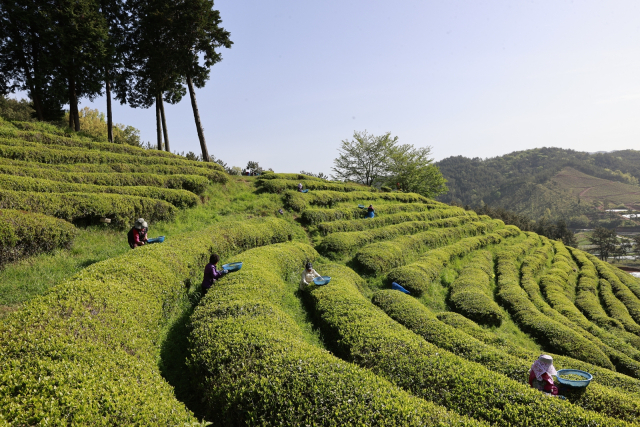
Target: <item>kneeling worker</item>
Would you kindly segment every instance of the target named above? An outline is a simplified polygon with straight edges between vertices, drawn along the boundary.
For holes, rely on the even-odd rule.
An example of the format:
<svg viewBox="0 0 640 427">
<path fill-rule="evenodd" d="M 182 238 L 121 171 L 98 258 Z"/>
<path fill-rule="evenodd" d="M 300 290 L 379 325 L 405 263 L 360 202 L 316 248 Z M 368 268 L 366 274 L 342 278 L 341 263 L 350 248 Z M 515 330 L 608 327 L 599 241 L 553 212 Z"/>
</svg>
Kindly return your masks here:
<svg viewBox="0 0 640 427">
<path fill-rule="evenodd" d="M 148 226 L 147 222 L 143 218 L 139 218 L 135 223 L 131 230 L 127 234 L 129 246 L 133 249 L 139 246 L 146 244 L 148 240 L 147 236 Z"/>
<path fill-rule="evenodd" d="M 316 277 L 323 277 L 313 269 L 311 262 L 307 262 L 301 278 L 299 290 L 303 290 L 311 284 Z"/>
</svg>

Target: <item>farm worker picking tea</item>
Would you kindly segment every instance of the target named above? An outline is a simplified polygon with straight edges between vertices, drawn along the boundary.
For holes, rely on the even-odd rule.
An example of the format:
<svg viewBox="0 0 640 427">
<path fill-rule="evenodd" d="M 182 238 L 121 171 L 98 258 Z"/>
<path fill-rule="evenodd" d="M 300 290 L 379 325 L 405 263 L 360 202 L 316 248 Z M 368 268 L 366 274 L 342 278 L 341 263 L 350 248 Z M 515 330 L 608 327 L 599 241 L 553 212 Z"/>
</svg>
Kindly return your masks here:
<svg viewBox="0 0 640 427">
<path fill-rule="evenodd" d="M 557 371 L 553 365 L 553 360 L 551 356 L 547 355 L 541 355 L 532 365 L 529 374 L 529 383 L 531 387 L 550 394 L 554 396 L 558 396 L 558 387 L 554 385 L 554 382 L 552 378 L 553 375 L 557 375 Z"/>
<path fill-rule="evenodd" d="M 129 246 L 133 249 L 139 246 L 146 244 L 148 240 L 147 236 L 148 228 L 148 223 L 142 218 L 138 218 L 135 223 L 131 230 L 127 234 Z"/>
<path fill-rule="evenodd" d="M 367 213 L 365 217 L 368 218 L 374 218 L 375 214 L 375 212 L 373 206 L 372 207 L 371 203 L 367 209 Z"/>
<path fill-rule="evenodd" d="M 316 277 L 321 277 L 321 275 L 314 270 L 311 262 L 307 262 L 305 266 L 305 270 L 303 271 L 300 283 L 300 290 L 303 290 L 311 284 Z"/>
<path fill-rule="evenodd" d="M 299 183 L 298 186 L 298 192 L 302 192 L 303 188 L 303 187 L 302 183 Z"/>
<path fill-rule="evenodd" d="M 220 258 L 218 254 L 213 254 L 210 256 L 209 263 L 205 267 L 203 280 L 201 286 L 201 293 L 203 297 L 205 295 L 209 288 L 211 288 L 216 281 L 229 272 L 225 270 L 218 271 L 216 265 L 219 262 Z"/>
</svg>

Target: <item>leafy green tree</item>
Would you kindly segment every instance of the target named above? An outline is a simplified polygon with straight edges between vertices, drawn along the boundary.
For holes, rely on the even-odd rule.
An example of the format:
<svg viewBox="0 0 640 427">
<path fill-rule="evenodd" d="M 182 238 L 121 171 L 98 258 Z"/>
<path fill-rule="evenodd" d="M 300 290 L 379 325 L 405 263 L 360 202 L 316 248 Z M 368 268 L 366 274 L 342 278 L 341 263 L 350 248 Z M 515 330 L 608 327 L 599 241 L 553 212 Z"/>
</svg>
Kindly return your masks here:
<svg viewBox="0 0 640 427">
<path fill-rule="evenodd" d="M 353 140 L 343 140 L 339 152 L 338 158 L 334 159 L 334 166 L 331 170 L 335 173 L 334 179 L 357 182 L 367 185 L 371 185 L 378 180 L 387 176 L 389 168 L 388 164 L 389 162 L 388 155 L 390 148 L 397 143 L 398 137 L 391 137 L 390 131 L 380 136 L 369 135 L 366 130 L 362 132 L 354 131 Z"/>
<path fill-rule="evenodd" d="M 590 243 L 595 246 L 599 254 L 600 260 L 606 261 L 611 254 L 616 250 L 617 240 L 615 230 L 612 230 L 601 227 L 596 227 L 589 238 Z"/>
<path fill-rule="evenodd" d="M 5 95 L 20 90 L 27 91 L 32 102 L 37 120 L 58 120 L 63 116 L 62 102 L 53 84 L 54 80 L 59 73 L 57 69 L 58 47 L 55 35 L 56 26 L 54 12 L 54 5 L 53 1 L 16 0 L 12 1 L 0 2 L 0 94 Z"/>
<path fill-rule="evenodd" d="M 429 157 L 431 151 L 431 147 L 422 147 L 416 148 L 410 144 L 404 144 L 402 145 L 393 145 L 388 148 L 387 156 L 388 180 L 391 186 L 395 185 L 399 185 L 401 189 L 405 191 L 418 193 L 426 197 L 432 198 L 447 192 L 446 181 L 436 166 L 432 164 L 433 159 Z"/>
</svg>

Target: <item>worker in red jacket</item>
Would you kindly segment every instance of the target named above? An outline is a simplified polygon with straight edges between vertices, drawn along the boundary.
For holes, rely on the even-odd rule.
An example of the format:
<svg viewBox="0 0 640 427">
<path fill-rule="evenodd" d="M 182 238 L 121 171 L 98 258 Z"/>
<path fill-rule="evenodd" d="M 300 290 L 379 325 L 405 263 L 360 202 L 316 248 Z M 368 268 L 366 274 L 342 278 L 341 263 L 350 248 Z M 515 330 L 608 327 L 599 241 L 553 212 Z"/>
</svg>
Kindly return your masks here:
<svg viewBox="0 0 640 427">
<path fill-rule="evenodd" d="M 558 387 L 554 383 L 552 376 L 558 374 L 553 364 L 553 360 L 551 356 L 547 355 L 541 355 L 532 365 L 529 375 L 529 383 L 531 387 L 550 394 L 554 396 L 558 395 Z"/>
<path fill-rule="evenodd" d="M 135 223 L 131 230 L 128 233 L 128 243 L 132 249 L 144 245 L 148 242 L 147 236 L 148 228 L 148 224 L 143 218 L 139 218 Z"/>
</svg>

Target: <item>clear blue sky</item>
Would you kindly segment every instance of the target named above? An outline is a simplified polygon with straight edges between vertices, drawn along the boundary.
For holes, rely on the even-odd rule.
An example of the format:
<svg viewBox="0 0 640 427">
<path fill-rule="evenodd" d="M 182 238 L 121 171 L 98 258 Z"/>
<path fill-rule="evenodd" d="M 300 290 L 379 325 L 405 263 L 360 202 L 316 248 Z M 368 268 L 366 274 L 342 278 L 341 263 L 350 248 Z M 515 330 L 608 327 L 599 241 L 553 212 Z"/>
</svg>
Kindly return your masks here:
<svg viewBox="0 0 640 427">
<path fill-rule="evenodd" d="M 389 131 L 403 143 L 432 147 L 435 160 L 456 155 L 486 158 L 535 147 L 552 146 L 588 151 L 640 148 L 640 1 L 470 1 L 359 0 L 293 1 L 217 0 L 216 5 L 235 45 L 222 51 L 223 61 L 213 67 L 211 81 L 196 92 L 210 153 L 232 165 L 244 167 L 249 159 L 280 172 L 308 171 L 329 173 L 341 140 L 350 138 L 355 130 L 379 134 Z M 188 96 L 180 104 L 166 107 L 172 151 L 200 151 Z M 116 105 L 113 120 L 140 128 L 143 141 L 155 142 L 155 109 L 142 110 Z M 106 111 L 104 97 L 92 103 L 83 99 L 82 105 Z"/>
</svg>

